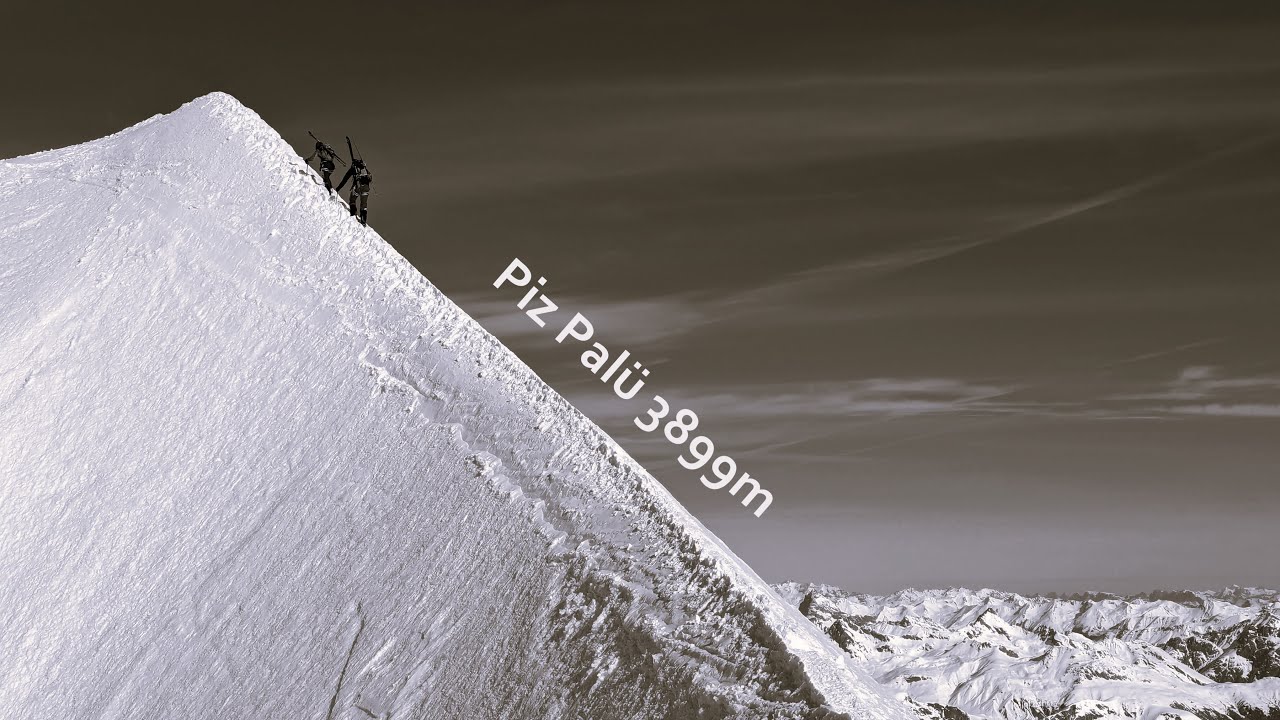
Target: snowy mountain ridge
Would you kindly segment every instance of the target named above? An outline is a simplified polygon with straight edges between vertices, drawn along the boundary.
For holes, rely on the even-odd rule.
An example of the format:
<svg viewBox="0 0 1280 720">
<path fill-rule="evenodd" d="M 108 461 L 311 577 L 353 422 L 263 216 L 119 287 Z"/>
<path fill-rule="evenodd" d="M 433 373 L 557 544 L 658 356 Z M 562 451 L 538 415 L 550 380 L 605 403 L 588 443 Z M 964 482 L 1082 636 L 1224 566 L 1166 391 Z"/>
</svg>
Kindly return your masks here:
<svg viewBox="0 0 1280 720">
<path fill-rule="evenodd" d="M 217 92 L 98 141 L 0 163 L 0 546 L 6 550 L 0 588 L 0 701 L 11 714 L 36 717 L 541 718 L 909 718 L 916 714 L 779 597 L 606 435 L 437 290 L 373 231 L 357 224 L 274 130 L 232 97 Z"/>
<path fill-rule="evenodd" d="M 1280 591 L 1237 587 L 1211 592 L 1155 592 L 1129 598 L 1097 592 L 1069 598 L 1028 596 L 987 589 L 905 590 L 886 596 L 848 593 L 831 586 L 788 583 L 776 587 L 784 598 L 793 603 L 853 657 L 866 664 L 878 680 L 947 715 L 989 719 L 1127 717 L 1149 719 L 1158 717 L 1239 718 L 1280 717 Z"/>
</svg>

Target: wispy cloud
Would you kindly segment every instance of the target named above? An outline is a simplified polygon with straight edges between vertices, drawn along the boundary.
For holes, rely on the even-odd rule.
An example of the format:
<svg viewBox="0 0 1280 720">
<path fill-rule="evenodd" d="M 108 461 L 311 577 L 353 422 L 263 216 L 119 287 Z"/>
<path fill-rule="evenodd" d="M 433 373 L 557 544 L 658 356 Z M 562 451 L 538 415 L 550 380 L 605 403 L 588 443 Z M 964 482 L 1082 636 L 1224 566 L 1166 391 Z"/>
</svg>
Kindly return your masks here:
<svg viewBox="0 0 1280 720">
<path fill-rule="evenodd" d="M 1184 405 L 1165 408 L 1167 412 L 1182 415 L 1202 415 L 1222 417 L 1251 418 L 1280 418 L 1280 404 L 1236 404 L 1232 405 L 1216 404 L 1208 404 L 1206 405 Z"/>
<path fill-rule="evenodd" d="M 501 113 L 514 101 L 539 109 L 524 113 L 518 138 L 503 127 L 467 143 L 432 149 L 433 172 L 416 179 L 437 201 L 488 202 L 508 193 L 546 192 L 640 178 L 656 181 L 689 173 L 734 173 L 753 168 L 794 169 L 835 158 L 853 159 L 986 142 L 1151 130 L 1220 121 L 1225 113 L 1268 116 L 1273 109 L 1265 95 L 1234 101 L 1235 107 L 1192 101 L 1178 94 L 1141 92 L 1153 85 L 1211 83 L 1216 77 L 1269 76 L 1278 70 L 1270 63 L 1198 65 L 1175 60 L 1135 66 L 1128 62 L 1061 68 L 996 69 L 964 67 L 912 73 L 815 72 L 811 67 L 776 73 L 748 73 L 653 79 L 616 78 L 608 82 L 568 82 L 504 89 L 493 95 L 478 95 L 474 112 Z M 930 88 L 945 88 L 947 101 L 939 104 Z M 1133 87 L 1132 100 L 1123 100 L 1125 87 Z M 410 117 L 403 122 L 421 124 L 422 118 Z M 485 124 L 470 131 L 484 133 Z"/>
<path fill-rule="evenodd" d="M 608 300 L 598 297 L 551 294 L 562 310 L 547 319 L 558 329 L 578 311 L 592 321 L 600 338 L 656 346 L 695 331 L 711 328 L 731 332 L 784 325 L 791 328 L 799 325 L 847 327 L 849 322 L 880 319 L 1037 317 L 1106 312 L 1121 308 L 1131 312 L 1235 307 L 1261 302 L 1273 295 L 1266 287 L 1213 286 L 1183 287 L 1175 290 L 1092 290 L 1011 294 L 994 291 L 962 295 L 912 296 L 834 304 L 813 301 L 808 295 L 873 274 L 878 264 L 869 260 L 867 265 L 848 264 L 793 273 L 754 288 L 717 295 L 676 293 L 624 300 Z M 454 299 L 487 329 L 502 338 L 511 339 L 554 334 L 549 328 L 539 327 L 515 306 L 521 294 L 512 292 L 507 299 L 497 299 L 499 291 L 455 294 Z M 1100 369 L 1143 362 L 1223 342 L 1223 338 L 1209 338 L 1120 359 Z M 1177 399 L 1169 389 L 1161 388 L 1159 397 Z"/>
<path fill-rule="evenodd" d="M 880 442 L 876 427 L 890 422 L 964 416 L 997 417 L 1026 410 L 1000 400 L 1017 389 L 993 383 L 974 383 L 949 378 L 871 378 L 847 382 L 725 386 L 709 388 L 672 388 L 656 389 L 675 408 L 689 408 L 698 414 L 701 430 L 719 446 L 739 457 L 763 456 L 796 464 L 848 462 L 851 448 Z M 643 415 L 644 409 L 634 403 L 619 400 L 605 388 L 570 394 L 570 402 L 599 423 L 627 425 L 632 418 Z M 667 458 L 671 453 L 667 441 L 660 436 L 630 438 L 626 444 L 642 456 L 649 452 L 656 458 Z"/>
<path fill-rule="evenodd" d="M 680 294 L 632 300 L 604 301 L 595 298 L 547 293 L 560 309 L 543 317 L 549 325 L 541 328 L 516 306 L 522 295 L 513 292 L 509 301 L 493 300 L 494 292 L 454 295 L 459 305 L 488 330 L 501 338 L 555 335 L 577 313 L 583 314 L 593 325 L 600 339 L 652 344 L 702 326 L 712 319 L 711 312 L 692 297 Z M 527 309 L 543 306 L 536 299 Z"/>
<path fill-rule="evenodd" d="M 956 68 L 924 72 L 873 73 L 808 73 L 707 76 L 681 80 L 665 79 L 661 82 L 636 81 L 605 84 L 581 84 L 519 90 L 524 94 L 578 95 L 584 93 L 607 96 L 632 95 L 668 96 L 743 95 L 756 96 L 763 93 L 788 93 L 813 89 L 827 92 L 868 87 L 971 86 L 1074 86 L 1125 85 L 1180 78 L 1237 77 L 1243 73 L 1261 73 L 1280 72 L 1280 66 L 1273 63 L 1192 63 L 1156 62 L 1144 64 L 1099 63 L 1068 68 Z"/>
<path fill-rule="evenodd" d="M 1148 391 L 1114 396 L 1109 400 L 1124 403 L 1156 416 L 1198 416 L 1271 419 L 1280 417 L 1280 375 L 1227 375 L 1222 368 L 1206 365 L 1185 366 L 1175 377 Z"/>
<path fill-rule="evenodd" d="M 1204 365 L 1184 367 L 1177 377 L 1148 392 L 1117 396 L 1121 400 L 1172 401 L 1212 401 L 1216 404 L 1255 404 L 1260 400 L 1269 400 L 1272 395 L 1280 402 L 1280 376 L 1263 375 L 1255 376 L 1227 376 L 1220 368 Z"/>
<path fill-rule="evenodd" d="M 670 400 L 695 409 L 702 418 L 728 422 L 763 423 L 809 419 L 829 421 L 834 418 L 908 416 L 963 412 L 1003 412 L 1014 406 L 999 404 L 998 399 L 1013 392 L 1015 388 L 986 384 L 974 384 L 955 379 L 935 378 L 912 379 L 875 378 L 839 383 L 815 383 L 772 385 L 739 385 L 716 388 L 675 388 L 661 392 Z M 575 403 L 595 418 L 614 418 L 635 414 L 635 407 L 622 403 L 603 393 L 593 393 L 575 398 Z"/>
<path fill-rule="evenodd" d="M 1032 419 L 1060 422 L 1173 422 L 1181 418 L 1206 417 L 1272 420 L 1280 417 L 1280 376 L 1224 376 L 1218 368 L 1193 365 L 1149 393 L 1130 395 L 1096 395 L 1069 402 L 1043 400 L 1038 392 L 1045 387 L 1004 382 L 976 382 L 947 378 L 872 378 L 840 383 L 726 386 L 717 388 L 668 388 L 658 390 L 673 407 L 693 409 L 700 417 L 702 431 L 742 456 L 764 456 L 796 462 L 835 462 L 873 451 L 910 444 L 959 433 L 983 432 Z M 572 394 L 570 400 L 593 419 L 605 423 L 623 423 L 644 413 L 635 403 L 620 401 L 605 388 Z M 664 440 L 655 437 L 651 448 L 659 457 L 671 454 Z"/>
</svg>

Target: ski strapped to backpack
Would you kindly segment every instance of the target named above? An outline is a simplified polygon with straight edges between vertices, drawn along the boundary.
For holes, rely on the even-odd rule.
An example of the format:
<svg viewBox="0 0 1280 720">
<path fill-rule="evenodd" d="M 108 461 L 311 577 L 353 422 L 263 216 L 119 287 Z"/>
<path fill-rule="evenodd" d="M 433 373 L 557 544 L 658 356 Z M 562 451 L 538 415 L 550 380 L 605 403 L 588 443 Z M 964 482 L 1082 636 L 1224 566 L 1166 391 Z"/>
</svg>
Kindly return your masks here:
<svg viewBox="0 0 1280 720">
<path fill-rule="evenodd" d="M 351 161 L 359 160 L 363 163 L 362 156 L 357 152 L 359 151 L 354 150 L 353 143 L 350 137 L 346 135 L 347 146 L 348 144 L 349 157 L 353 160 Z"/>
<path fill-rule="evenodd" d="M 349 155 L 354 166 L 359 166 L 360 172 L 352 179 L 357 183 L 363 184 L 367 188 L 372 184 L 372 174 L 364 163 L 363 159 L 359 151 L 354 148 L 354 144 L 350 137 L 346 136 L 348 147 Z"/>
<path fill-rule="evenodd" d="M 310 130 L 308 133 L 317 143 L 320 146 L 335 160 L 345 166 L 346 162 L 342 161 L 334 149 L 326 143 L 319 140 Z"/>
</svg>

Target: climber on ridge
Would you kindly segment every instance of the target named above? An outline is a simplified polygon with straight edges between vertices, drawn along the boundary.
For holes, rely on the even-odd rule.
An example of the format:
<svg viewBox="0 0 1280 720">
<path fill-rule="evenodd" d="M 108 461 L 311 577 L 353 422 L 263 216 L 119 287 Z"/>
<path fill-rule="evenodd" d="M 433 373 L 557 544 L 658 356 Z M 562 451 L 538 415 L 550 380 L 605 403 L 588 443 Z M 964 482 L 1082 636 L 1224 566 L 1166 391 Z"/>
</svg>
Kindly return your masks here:
<svg viewBox="0 0 1280 720">
<path fill-rule="evenodd" d="M 335 162 L 342 162 L 335 151 L 328 145 L 322 142 L 308 131 L 310 136 L 316 140 L 315 149 L 311 155 L 305 158 L 305 162 L 310 163 L 313 158 L 319 157 L 320 169 L 326 190 L 332 190 L 331 176 L 336 167 Z"/>
<path fill-rule="evenodd" d="M 359 203 L 359 216 L 361 224 L 367 225 L 367 205 L 372 179 L 372 175 L 361 157 L 353 151 L 350 138 L 348 136 L 347 141 L 352 164 L 337 187 L 339 193 L 349 179 L 353 180 L 349 203 L 351 215 L 357 216 L 357 203 Z"/>
</svg>

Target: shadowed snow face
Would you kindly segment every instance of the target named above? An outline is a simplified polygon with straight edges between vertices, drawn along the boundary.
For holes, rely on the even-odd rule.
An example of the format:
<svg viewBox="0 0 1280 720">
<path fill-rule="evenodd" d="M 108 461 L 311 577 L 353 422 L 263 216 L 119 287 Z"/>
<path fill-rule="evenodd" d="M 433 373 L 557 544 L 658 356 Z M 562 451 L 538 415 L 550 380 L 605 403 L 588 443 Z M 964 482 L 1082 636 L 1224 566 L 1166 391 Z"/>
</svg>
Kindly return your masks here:
<svg viewBox="0 0 1280 720">
<path fill-rule="evenodd" d="M 370 220 L 398 249 L 655 471 L 672 491 L 766 576 L 828 580 L 865 591 L 938 584 L 996 585 L 1033 590 L 1280 582 L 1255 559 L 1278 544 L 1280 377 L 1277 183 L 1280 58 L 1275 17 L 1145 6 L 1122 11 L 884 10 L 645 4 L 643 12 L 613 8 L 360 10 L 318 3 L 308 15 L 269 7 L 182 11 L 147 4 L 84 10 L 68 20 L 33 4 L 14 10 L 13 27 L 61 27 L 58 44 L 32 32 L 9 39 L 23 69 L 1 77 L 0 157 L 97 137 L 210 89 L 231 90 L 307 154 L 310 129 L 337 147 L 350 132 L 377 174 Z M 630 430 L 631 408 L 589 378 L 488 283 L 517 254 L 543 274 L 560 305 L 592 316 L 601 336 L 642 356 L 653 370 L 650 387 L 701 412 L 720 446 L 748 459 L 777 495 L 766 519 L 747 517 L 676 464 L 672 447 Z"/>
</svg>

